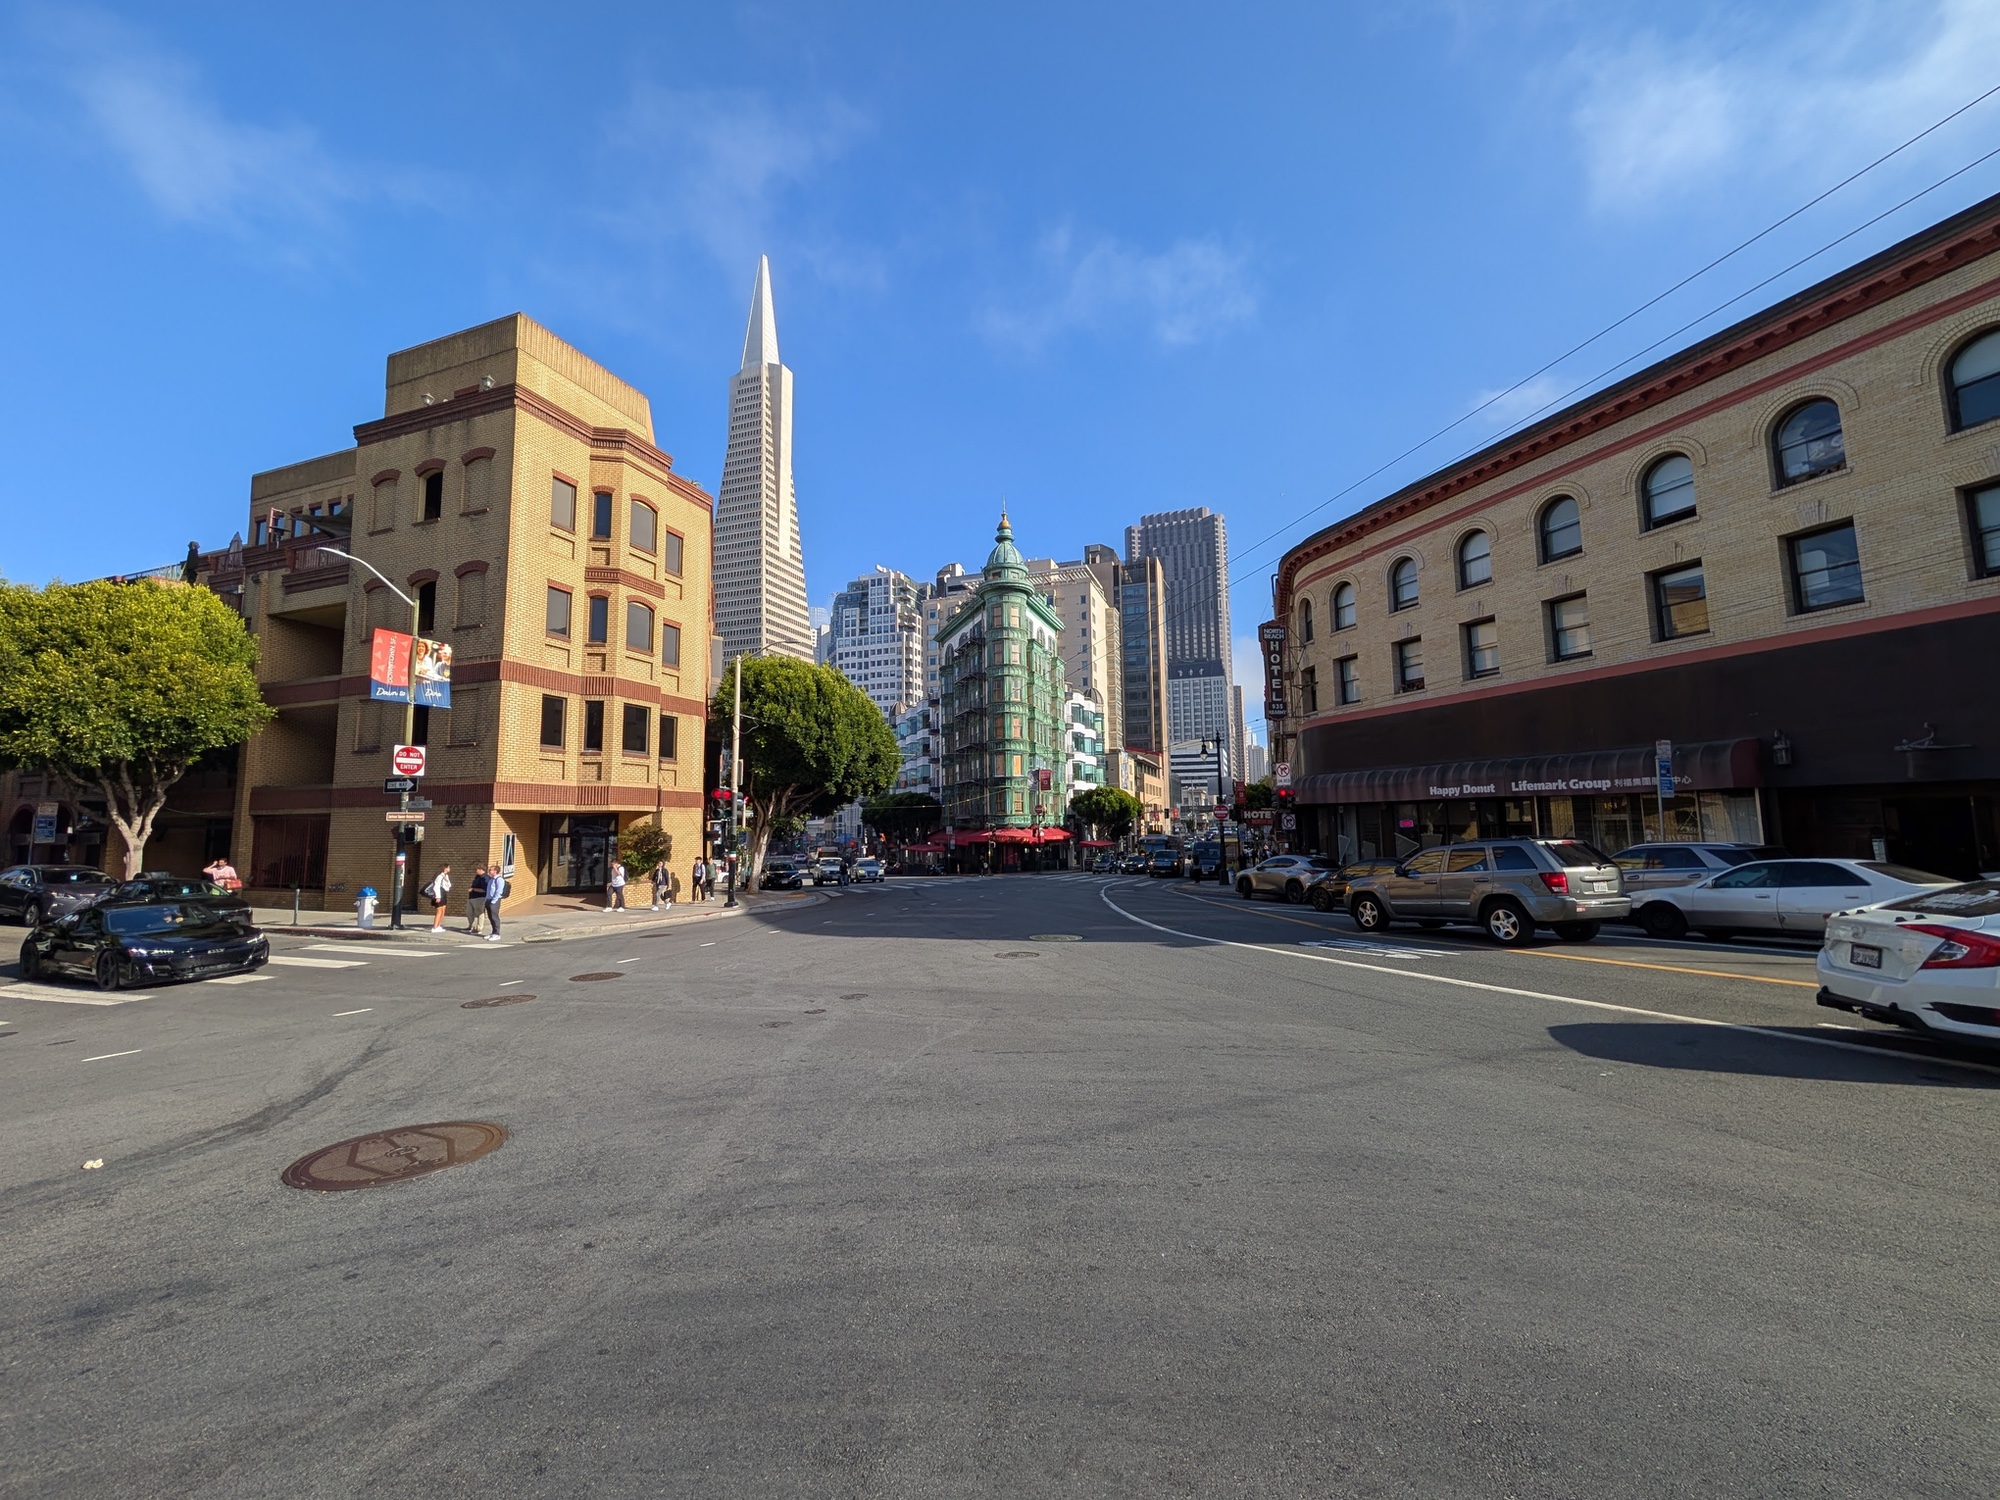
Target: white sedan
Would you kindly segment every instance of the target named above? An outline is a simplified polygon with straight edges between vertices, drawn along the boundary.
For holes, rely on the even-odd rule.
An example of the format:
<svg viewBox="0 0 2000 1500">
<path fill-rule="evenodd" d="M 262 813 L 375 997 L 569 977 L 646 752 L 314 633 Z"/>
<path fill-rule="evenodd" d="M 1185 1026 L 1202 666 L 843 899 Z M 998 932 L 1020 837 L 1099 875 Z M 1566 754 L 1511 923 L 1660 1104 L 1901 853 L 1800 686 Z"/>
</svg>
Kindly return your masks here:
<svg viewBox="0 0 2000 1500">
<path fill-rule="evenodd" d="M 1956 885 L 1952 878 L 1883 862 L 1839 859 L 1779 859 L 1742 864 L 1694 885 L 1648 891 L 1633 916 L 1652 937 L 1679 938 L 1692 929 L 1717 940 L 1736 934 L 1820 938 L 1832 913 L 1894 900 L 1923 891 Z"/>
<path fill-rule="evenodd" d="M 2000 1043 L 2000 881 L 1986 879 L 1930 891 L 1830 920 L 1817 964 L 1820 1004 L 1909 1027 Z"/>
</svg>

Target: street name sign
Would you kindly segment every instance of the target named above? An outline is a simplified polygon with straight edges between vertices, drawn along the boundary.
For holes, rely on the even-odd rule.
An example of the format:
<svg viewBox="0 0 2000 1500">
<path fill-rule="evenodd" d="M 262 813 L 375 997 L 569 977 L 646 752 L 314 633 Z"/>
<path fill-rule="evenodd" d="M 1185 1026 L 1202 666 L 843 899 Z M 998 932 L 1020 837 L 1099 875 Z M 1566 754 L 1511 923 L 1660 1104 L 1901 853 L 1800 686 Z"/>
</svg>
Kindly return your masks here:
<svg viewBox="0 0 2000 1500">
<path fill-rule="evenodd" d="M 396 745 L 392 752 L 392 769 L 398 777 L 420 777 L 425 773 L 426 759 L 426 748 L 421 745 Z"/>
<path fill-rule="evenodd" d="M 405 823 L 420 824 L 426 822 L 426 814 L 421 811 L 405 811 L 398 809 L 385 810 L 385 820 L 391 823 Z"/>
<path fill-rule="evenodd" d="M 407 805 L 409 809 L 418 811 L 432 809 L 435 805 L 432 799 L 421 797 L 411 797 Z"/>
</svg>

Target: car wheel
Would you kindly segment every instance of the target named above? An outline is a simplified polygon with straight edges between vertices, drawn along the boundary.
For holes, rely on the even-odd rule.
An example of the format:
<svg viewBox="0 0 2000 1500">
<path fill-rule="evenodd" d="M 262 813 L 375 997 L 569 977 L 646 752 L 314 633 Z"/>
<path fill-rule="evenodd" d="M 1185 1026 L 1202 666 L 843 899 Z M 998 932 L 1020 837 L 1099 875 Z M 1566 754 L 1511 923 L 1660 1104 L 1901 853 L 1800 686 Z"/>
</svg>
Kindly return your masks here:
<svg viewBox="0 0 2000 1500">
<path fill-rule="evenodd" d="M 1577 943 L 1590 941 L 1597 936 L 1601 928 L 1601 923 L 1594 920 L 1581 920 L 1554 924 L 1554 930 L 1559 939 L 1566 942 Z"/>
<path fill-rule="evenodd" d="M 40 958 L 31 940 L 23 944 L 19 957 L 19 967 L 23 978 L 30 981 L 39 979 L 41 974 Z"/>
<path fill-rule="evenodd" d="M 1491 904 L 1482 915 L 1482 923 L 1490 938 L 1504 946 L 1521 946 L 1533 936 L 1533 924 L 1525 911 L 1513 900 L 1500 900 Z"/>
<path fill-rule="evenodd" d="M 1254 899 L 1254 886 L 1247 877 L 1237 880 L 1236 889 L 1239 896 L 1246 900 Z"/>
<path fill-rule="evenodd" d="M 117 954 L 106 952 L 99 955 L 95 968 L 95 980 L 100 991 L 114 991 L 124 987 L 126 977 L 123 963 Z"/>
<path fill-rule="evenodd" d="M 1310 894 L 1310 902 L 1315 910 L 1323 913 L 1330 912 L 1335 909 L 1335 902 L 1333 897 L 1325 888 L 1315 887 Z"/>
<path fill-rule="evenodd" d="M 1287 901 L 1292 904 L 1303 904 L 1305 897 L 1305 888 L 1301 882 L 1295 880 L 1288 883 L 1285 889 L 1285 896 Z"/>
<path fill-rule="evenodd" d="M 1641 909 L 1638 915 L 1639 926 L 1650 936 L 1659 939 L 1673 940 L 1685 937 L 1688 932 L 1688 923 L 1684 913 L 1670 903 L 1654 902 Z"/>
<path fill-rule="evenodd" d="M 1363 895 L 1353 899 L 1349 906 L 1350 915 L 1359 929 L 1368 933 L 1375 933 L 1387 930 L 1390 924 L 1389 915 L 1378 899 L 1371 895 Z"/>
</svg>

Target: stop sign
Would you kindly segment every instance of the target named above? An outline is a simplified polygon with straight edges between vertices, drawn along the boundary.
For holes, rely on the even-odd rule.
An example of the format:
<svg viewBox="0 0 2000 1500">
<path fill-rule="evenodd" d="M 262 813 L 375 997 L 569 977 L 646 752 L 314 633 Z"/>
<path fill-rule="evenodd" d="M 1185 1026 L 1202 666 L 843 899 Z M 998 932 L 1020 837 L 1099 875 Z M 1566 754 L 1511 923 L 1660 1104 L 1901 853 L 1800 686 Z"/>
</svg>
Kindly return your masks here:
<svg viewBox="0 0 2000 1500">
<path fill-rule="evenodd" d="M 426 757 L 425 747 L 420 745 L 399 745 L 394 747 L 392 754 L 392 767 L 395 774 L 403 776 L 420 776 L 424 774 Z"/>
</svg>

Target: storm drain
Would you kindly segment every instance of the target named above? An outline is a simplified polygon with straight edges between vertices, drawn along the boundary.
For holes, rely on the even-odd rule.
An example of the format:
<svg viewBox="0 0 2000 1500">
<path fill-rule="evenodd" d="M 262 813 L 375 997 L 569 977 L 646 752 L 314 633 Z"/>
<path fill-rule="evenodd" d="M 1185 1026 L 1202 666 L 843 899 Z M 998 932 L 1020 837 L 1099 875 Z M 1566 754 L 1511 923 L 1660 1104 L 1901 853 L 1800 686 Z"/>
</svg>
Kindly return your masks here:
<svg viewBox="0 0 2000 1500">
<path fill-rule="evenodd" d="M 494 1007 L 522 1003 L 535 1000 L 536 996 L 532 994 L 515 994 L 476 999 L 461 1003 L 461 1008 L 473 1009 Z"/>
<path fill-rule="evenodd" d="M 571 982 L 589 982 L 615 980 L 625 977 L 622 971 L 602 971 L 581 974 L 571 977 Z"/>
<path fill-rule="evenodd" d="M 499 1147 L 508 1138 L 505 1128 L 494 1123 L 477 1121 L 453 1121 L 412 1126 L 360 1136 L 314 1151 L 292 1163 L 281 1175 L 282 1184 L 299 1189 L 326 1192 L 369 1187 L 405 1180 L 475 1160 Z"/>
</svg>

